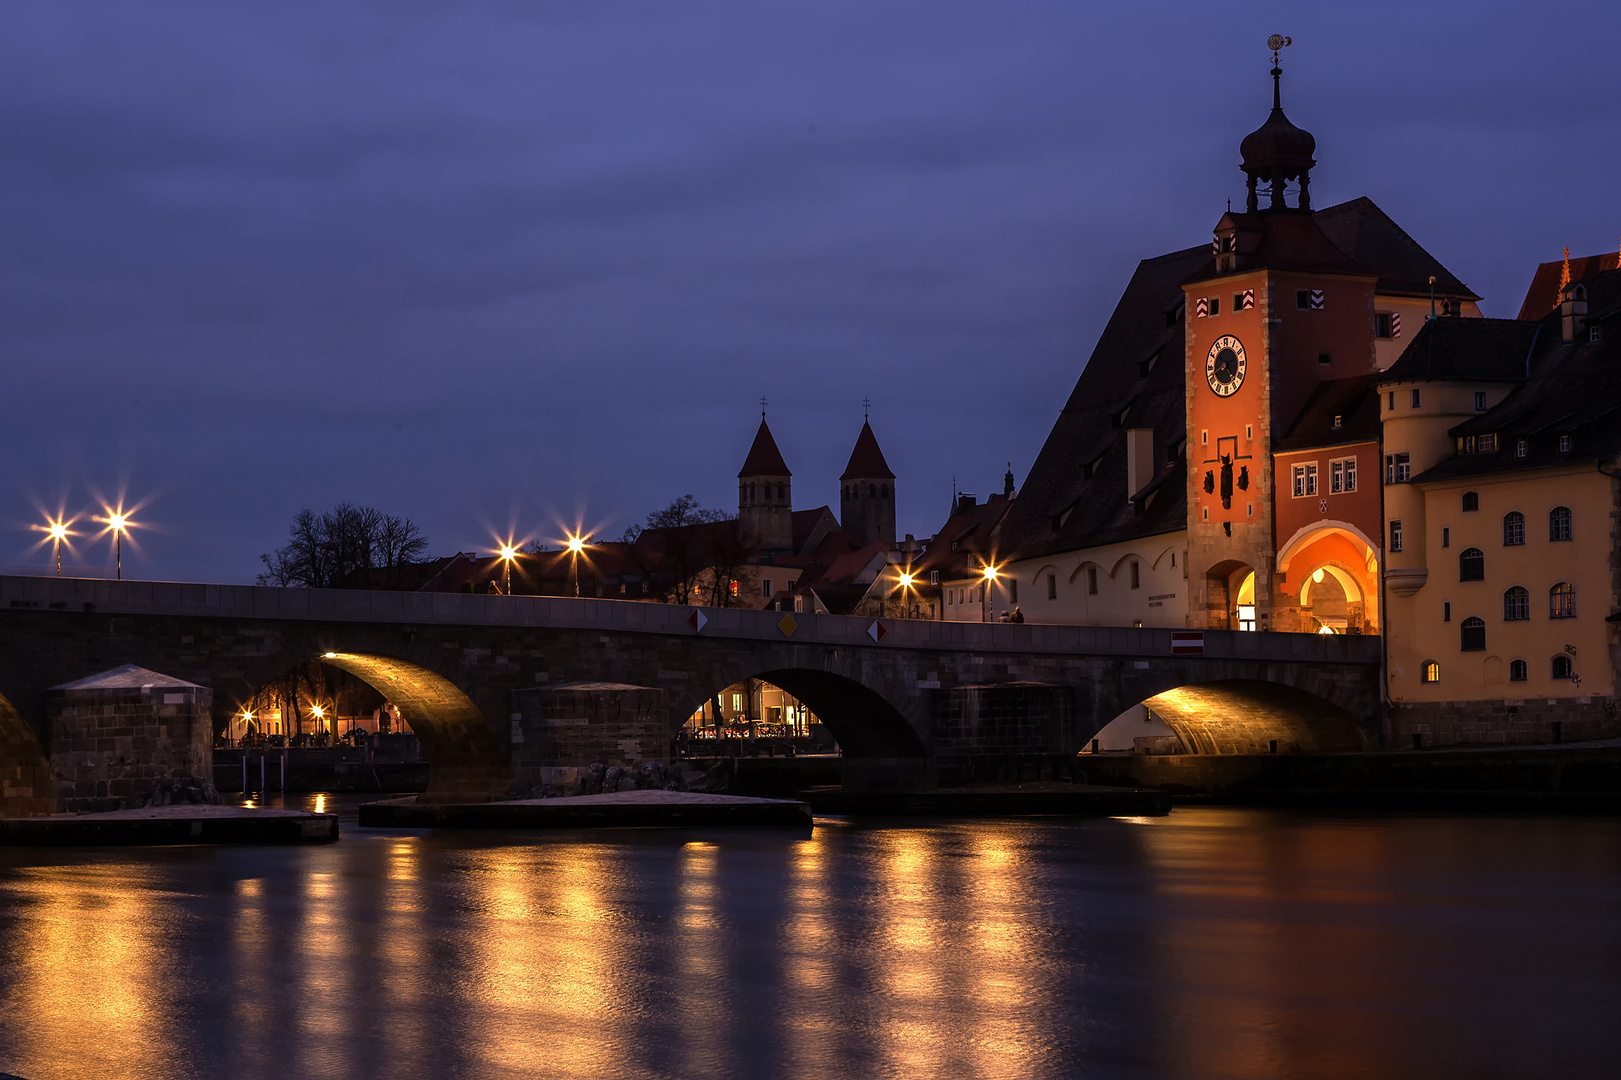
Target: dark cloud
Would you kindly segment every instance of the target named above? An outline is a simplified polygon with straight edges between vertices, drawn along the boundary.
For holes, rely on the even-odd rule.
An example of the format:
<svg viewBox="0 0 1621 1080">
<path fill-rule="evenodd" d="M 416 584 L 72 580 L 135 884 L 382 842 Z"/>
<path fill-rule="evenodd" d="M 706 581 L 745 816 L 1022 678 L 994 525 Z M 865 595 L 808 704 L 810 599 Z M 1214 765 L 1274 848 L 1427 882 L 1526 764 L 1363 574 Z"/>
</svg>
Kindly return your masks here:
<svg viewBox="0 0 1621 1080">
<path fill-rule="evenodd" d="M 26 560 L 36 501 L 88 505 L 92 488 L 152 497 L 139 575 L 247 581 L 296 509 L 354 498 L 416 517 L 442 551 L 487 544 L 489 527 L 549 532 L 578 519 L 613 531 L 686 490 L 724 506 L 764 392 L 803 506 L 833 500 L 865 397 L 900 484 L 902 529 L 925 534 L 937 525 L 953 484 L 997 488 L 1006 460 L 1023 475 L 1137 259 L 1199 242 L 1229 197 L 1241 194 L 1236 142 L 1266 114 L 1266 33 L 1288 31 L 1287 108 L 1319 137 L 1318 200 L 1371 195 L 1503 314 L 1513 314 L 1535 261 L 1616 245 L 1617 105 L 1609 46 L 1621 21 L 1608 4 L 1565 4 L 1556 20 L 1530 4 L 1359 5 L 1340 14 L 1290 6 L 866 3 L 432 4 L 289 2 L 252 8 L 202 3 L 11 3 L 0 9 L 0 514 L 0 566 Z"/>
</svg>

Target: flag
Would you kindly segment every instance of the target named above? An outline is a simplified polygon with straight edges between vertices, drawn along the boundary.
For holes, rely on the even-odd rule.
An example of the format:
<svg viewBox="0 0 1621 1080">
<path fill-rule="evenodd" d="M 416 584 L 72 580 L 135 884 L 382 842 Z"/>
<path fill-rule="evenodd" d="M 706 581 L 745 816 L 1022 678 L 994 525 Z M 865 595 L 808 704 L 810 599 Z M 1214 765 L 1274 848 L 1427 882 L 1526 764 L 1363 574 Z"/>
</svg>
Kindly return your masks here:
<svg viewBox="0 0 1621 1080">
<path fill-rule="evenodd" d="M 1396 339 L 1401 337 L 1401 317 L 1399 313 L 1393 313 L 1391 316 L 1391 338 Z"/>
<path fill-rule="evenodd" d="M 1241 310 L 1247 310 L 1252 309 L 1255 305 L 1255 290 L 1252 288 L 1244 290 L 1242 295 Z"/>
<path fill-rule="evenodd" d="M 1208 314 L 1209 303 L 1208 298 L 1201 297 L 1196 300 L 1196 317 L 1206 317 Z"/>
<path fill-rule="evenodd" d="M 1321 290 L 1310 290 L 1309 305 L 1311 310 L 1324 310 L 1324 292 Z"/>
</svg>

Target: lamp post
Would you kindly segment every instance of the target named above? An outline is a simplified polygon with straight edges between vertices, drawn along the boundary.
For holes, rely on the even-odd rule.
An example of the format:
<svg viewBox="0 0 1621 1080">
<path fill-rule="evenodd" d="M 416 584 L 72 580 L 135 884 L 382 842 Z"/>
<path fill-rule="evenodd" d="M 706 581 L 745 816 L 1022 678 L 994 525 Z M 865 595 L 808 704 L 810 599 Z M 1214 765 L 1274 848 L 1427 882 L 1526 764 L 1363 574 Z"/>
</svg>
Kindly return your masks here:
<svg viewBox="0 0 1621 1080">
<path fill-rule="evenodd" d="M 982 571 L 985 593 L 985 603 L 982 609 L 982 621 L 990 621 L 988 617 L 990 612 L 994 607 L 994 587 L 1000 575 L 999 569 L 995 565 L 987 564 Z"/>
<path fill-rule="evenodd" d="M 567 540 L 567 548 L 571 554 L 571 576 L 573 580 L 573 591 L 576 598 L 580 597 L 580 590 L 578 574 L 578 568 L 579 558 L 586 545 L 584 538 L 578 534 L 571 534 Z"/>
<path fill-rule="evenodd" d="M 70 533 L 65 522 L 59 520 L 48 523 L 45 529 L 53 543 L 56 576 L 60 578 L 62 574 L 61 549 L 63 543 Z"/>
<path fill-rule="evenodd" d="M 508 544 L 500 548 L 499 555 L 503 562 L 503 594 L 511 596 L 510 584 L 512 563 L 518 554 L 517 549 Z"/>
<path fill-rule="evenodd" d="M 122 512 L 114 512 L 109 514 L 106 520 L 109 528 L 115 536 L 116 570 L 117 579 L 121 581 L 121 545 L 122 537 L 129 527 L 128 515 Z"/>
</svg>

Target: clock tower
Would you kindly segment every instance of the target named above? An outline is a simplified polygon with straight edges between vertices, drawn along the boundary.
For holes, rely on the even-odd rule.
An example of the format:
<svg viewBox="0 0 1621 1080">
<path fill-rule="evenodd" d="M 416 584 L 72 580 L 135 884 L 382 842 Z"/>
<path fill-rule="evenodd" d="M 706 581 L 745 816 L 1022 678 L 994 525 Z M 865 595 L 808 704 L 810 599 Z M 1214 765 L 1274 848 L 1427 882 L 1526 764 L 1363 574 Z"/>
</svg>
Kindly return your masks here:
<svg viewBox="0 0 1621 1080">
<path fill-rule="evenodd" d="M 1281 108 L 1281 73 L 1276 52 L 1290 42 L 1276 35 L 1268 42 L 1273 51 L 1273 106 L 1265 123 L 1240 143 L 1247 198 L 1244 212 L 1227 211 L 1214 227 L 1210 262 L 1182 286 L 1186 375 L 1189 626 L 1268 631 L 1274 606 L 1277 500 L 1315 497 L 1317 489 L 1294 491 L 1288 479 L 1274 477 L 1274 443 L 1288 430 L 1322 382 L 1374 372 L 1373 303 L 1377 277 L 1357 265 L 1327 238 L 1311 213 L 1309 188 L 1316 147 L 1314 136 L 1290 122 Z"/>
</svg>

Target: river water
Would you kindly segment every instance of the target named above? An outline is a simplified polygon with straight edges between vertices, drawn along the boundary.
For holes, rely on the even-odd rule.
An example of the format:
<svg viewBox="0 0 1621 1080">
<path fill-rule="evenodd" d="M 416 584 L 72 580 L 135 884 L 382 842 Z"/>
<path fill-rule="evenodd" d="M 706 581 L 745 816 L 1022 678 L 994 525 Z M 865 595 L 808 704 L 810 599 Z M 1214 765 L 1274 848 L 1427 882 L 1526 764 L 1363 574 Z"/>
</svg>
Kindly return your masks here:
<svg viewBox="0 0 1621 1080">
<path fill-rule="evenodd" d="M 885 823 L 819 819 L 813 833 L 624 831 L 549 835 L 412 833 L 354 828 L 352 803 L 340 804 L 349 825 L 340 843 L 322 847 L 0 851 L 0 1068 L 34 1080 L 121 1078 L 896 1077 L 1241 1077 L 1245 1078 L 1621 1076 L 1621 819 L 1332 816 L 1189 808 L 1158 819 Z"/>
</svg>

